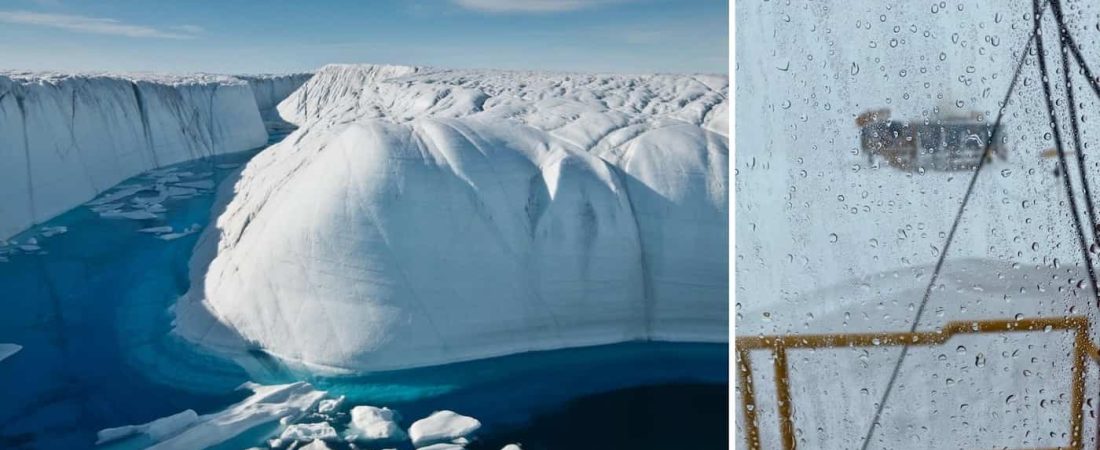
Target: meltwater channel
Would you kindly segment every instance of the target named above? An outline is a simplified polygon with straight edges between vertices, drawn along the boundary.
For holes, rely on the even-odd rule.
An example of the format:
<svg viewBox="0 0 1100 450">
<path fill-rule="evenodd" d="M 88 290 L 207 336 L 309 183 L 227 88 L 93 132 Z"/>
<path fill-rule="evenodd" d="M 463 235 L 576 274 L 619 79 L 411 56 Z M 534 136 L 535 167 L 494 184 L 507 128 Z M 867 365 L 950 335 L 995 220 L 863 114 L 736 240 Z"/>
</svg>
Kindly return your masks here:
<svg viewBox="0 0 1100 450">
<path fill-rule="evenodd" d="M 99 197 L 19 235 L 0 248 L 0 304 L 0 342 L 19 344 L 23 349 L 0 362 L 0 449 L 95 449 L 96 432 L 104 428 L 143 423 L 191 408 L 201 414 L 217 411 L 248 396 L 235 388 L 251 377 L 234 363 L 203 353 L 172 336 L 170 307 L 189 287 L 188 263 L 202 227 L 211 221 L 215 190 L 262 148 L 157 169 L 122 182 Z M 448 409 L 478 418 L 484 425 L 467 449 L 496 449 L 518 441 L 525 450 L 727 448 L 727 347 L 723 344 L 630 343 L 605 346 L 522 354 L 486 360 L 344 378 L 316 378 L 273 367 L 265 384 L 303 379 L 334 396 L 348 397 L 332 424 L 338 431 L 347 426 L 347 410 L 360 403 L 393 408 L 401 413 L 403 427 L 435 410 Z M 217 448 L 269 447 L 267 439 L 278 430 L 274 425 L 253 429 Z M 332 448 L 350 448 L 348 444 L 334 443 Z M 286 136 L 273 136 L 268 146 Z"/>
</svg>

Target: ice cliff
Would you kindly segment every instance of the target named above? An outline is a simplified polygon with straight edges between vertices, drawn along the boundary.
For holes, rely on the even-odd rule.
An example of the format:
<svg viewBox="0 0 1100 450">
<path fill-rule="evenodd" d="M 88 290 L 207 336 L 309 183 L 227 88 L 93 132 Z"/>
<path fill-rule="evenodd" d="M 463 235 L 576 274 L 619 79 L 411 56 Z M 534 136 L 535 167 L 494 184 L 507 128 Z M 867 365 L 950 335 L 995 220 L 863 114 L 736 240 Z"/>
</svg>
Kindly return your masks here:
<svg viewBox="0 0 1100 450">
<path fill-rule="evenodd" d="M 254 348 L 315 369 L 359 372 L 429 365 L 528 351 L 639 340 L 722 341 L 727 340 L 728 246 L 728 84 L 725 76 L 602 75 L 446 70 L 403 66 L 335 65 L 327 66 L 277 107 L 281 116 L 301 128 L 251 161 L 233 186 L 223 186 L 224 212 L 200 239 L 192 265 L 192 290 L 175 306 L 177 333 L 212 349 L 240 355 Z"/>
<path fill-rule="evenodd" d="M 268 74 L 246 75 L 236 75 L 236 77 L 246 81 L 251 88 L 258 108 L 265 123 L 269 124 L 273 123 L 278 124 L 283 122 L 276 109 L 278 104 L 311 78 L 312 73 L 295 73 L 293 74 Z"/>
<path fill-rule="evenodd" d="M 45 73 L 0 72 L 0 197 L 0 239 L 6 238 L 93 198 L 99 193 L 127 178 L 151 169 L 187 160 L 259 147 L 266 142 L 267 136 L 250 86 L 238 78 L 209 75 L 168 76 L 160 75 L 70 75 Z"/>
</svg>

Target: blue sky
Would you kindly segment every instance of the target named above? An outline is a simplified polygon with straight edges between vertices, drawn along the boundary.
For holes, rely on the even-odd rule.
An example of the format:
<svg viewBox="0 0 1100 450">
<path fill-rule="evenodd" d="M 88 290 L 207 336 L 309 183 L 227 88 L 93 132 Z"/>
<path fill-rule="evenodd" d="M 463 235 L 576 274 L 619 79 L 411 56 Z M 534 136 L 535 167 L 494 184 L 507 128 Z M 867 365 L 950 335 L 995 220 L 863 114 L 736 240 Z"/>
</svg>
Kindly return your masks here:
<svg viewBox="0 0 1100 450">
<path fill-rule="evenodd" d="M 728 2 L 724 0 L 265 0 L 5 0 L 0 3 L 0 69 L 84 71 L 243 72 L 278 72 L 310 70 L 327 63 L 392 63 L 456 67 L 633 72 L 697 72 L 724 73 L 728 71 Z"/>
</svg>

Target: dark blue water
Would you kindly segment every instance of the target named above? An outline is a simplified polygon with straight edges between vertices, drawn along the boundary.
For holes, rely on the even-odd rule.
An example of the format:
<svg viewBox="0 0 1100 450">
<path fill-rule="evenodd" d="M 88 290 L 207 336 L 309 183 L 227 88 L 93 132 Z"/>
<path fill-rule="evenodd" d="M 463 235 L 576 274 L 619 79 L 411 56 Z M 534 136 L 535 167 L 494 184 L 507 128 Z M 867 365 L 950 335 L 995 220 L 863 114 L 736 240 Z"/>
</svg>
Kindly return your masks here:
<svg viewBox="0 0 1100 450">
<path fill-rule="evenodd" d="M 69 449 L 92 448 L 98 429 L 141 423 L 189 409 L 204 413 L 219 410 L 248 395 L 233 389 L 250 377 L 230 362 L 203 353 L 171 336 L 169 307 L 189 288 L 188 262 L 202 225 L 209 223 L 214 195 L 207 183 L 225 180 L 256 151 L 186 163 L 127 180 L 104 196 L 121 191 L 133 194 L 117 203 L 128 209 L 155 195 L 157 183 L 195 187 L 195 194 L 164 200 L 157 218 L 137 220 L 103 217 L 105 205 L 81 206 L 15 238 L 19 246 L 0 247 L 0 306 L 0 341 L 21 344 L 24 350 L 0 363 L 0 448 Z M 726 345 L 639 343 L 518 355 L 474 362 L 340 379 L 310 379 L 317 387 L 348 398 L 345 409 L 357 404 L 385 405 L 402 412 L 404 425 L 435 410 L 450 409 L 479 418 L 485 426 L 470 448 L 499 448 L 507 442 L 524 442 L 526 449 L 645 448 L 717 448 L 725 448 L 727 362 Z M 226 447 L 260 444 L 270 429 L 257 429 Z M 148 228 L 171 227 L 174 232 L 193 232 L 175 239 L 164 240 Z M 43 230 L 60 230 L 68 231 L 44 238 Z M 574 430 L 568 441 L 562 439 L 566 429 Z"/>
</svg>

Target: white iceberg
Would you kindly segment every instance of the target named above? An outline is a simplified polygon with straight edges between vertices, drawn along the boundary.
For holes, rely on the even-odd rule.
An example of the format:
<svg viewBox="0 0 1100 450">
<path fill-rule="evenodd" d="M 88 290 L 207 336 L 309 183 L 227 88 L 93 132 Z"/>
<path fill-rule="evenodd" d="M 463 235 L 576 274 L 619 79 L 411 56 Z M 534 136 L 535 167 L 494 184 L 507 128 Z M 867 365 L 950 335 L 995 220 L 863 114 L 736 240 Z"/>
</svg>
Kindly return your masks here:
<svg viewBox="0 0 1100 450">
<path fill-rule="evenodd" d="M 317 412 L 321 414 L 331 414 L 337 411 L 342 405 L 346 398 L 345 396 L 341 396 L 336 398 L 330 399 L 325 399 L 320 401 L 317 408 Z"/>
<path fill-rule="evenodd" d="M 298 382 L 290 384 L 265 386 L 249 383 L 241 386 L 254 392 L 250 397 L 219 412 L 194 417 L 194 411 L 187 411 L 142 425 L 113 428 L 102 430 L 99 435 L 100 443 L 140 433 L 146 434 L 154 443 L 147 448 L 153 450 L 186 450 L 210 447 L 224 442 L 260 425 L 277 422 L 292 422 L 314 407 L 324 396 L 326 392 L 316 390 L 308 383 Z"/>
<path fill-rule="evenodd" d="M 438 443 L 421 447 L 417 447 L 417 450 L 460 450 L 465 449 L 463 445 L 452 443 Z"/>
<path fill-rule="evenodd" d="M 387 408 L 381 408 L 363 405 L 354 407 L 351 411 L 351 422 L 348 429 L 347 436 L 349 440 L 359 440 L 368 441 L 401 439 L 405 437 L 405 433 L 399 428 L 396 422 L 397 418 L 395 412 Z"/>
<path fill-rule="evenodd" d="M 279 440 L 286 442 L 305 442 L 317 440 L 330 440 L 338 438 L 337 432 L 331 425 L 325 422 L 319 422 L 317 423 L 301 423 L 288 425 L 280 435 Z"/>
<path fill-rule="evenodd" d="M 408 434 L 414 446 L 418 447 L 438 443 L 453 443 L 460 439 L 465 443 L 465 438 L 480 428 L 482 424 L 477 419 L 446 410 L 435 412 L 428 416 L 413 423 L 409 429 Z"/>
<path fill-rule="evenodd" d="M 279 106 L 280 114 L 301 128 L 250 161 L 232 189 L 221 193 L 227 209 L 201 236 L 191 265 L 192 289 L 175 307 L 177 333 L 214 350 L 241 354 L 251 342 L 280 358 L 318 371 L 361 372 L 424 366 L 531 351 L 642 340 L 726 342 L 728 334 L 728 133 L 721 118 L 728 114 L 728 88 L 724 77 L 653 75 L 591 75 L 489 71 L 454 71 L 398 66 L 327 66 Z"/>
</svg>

